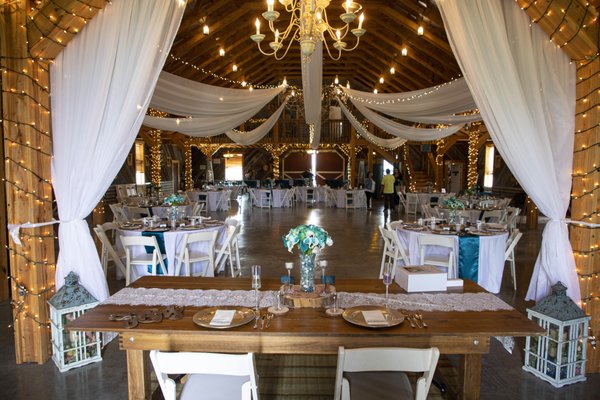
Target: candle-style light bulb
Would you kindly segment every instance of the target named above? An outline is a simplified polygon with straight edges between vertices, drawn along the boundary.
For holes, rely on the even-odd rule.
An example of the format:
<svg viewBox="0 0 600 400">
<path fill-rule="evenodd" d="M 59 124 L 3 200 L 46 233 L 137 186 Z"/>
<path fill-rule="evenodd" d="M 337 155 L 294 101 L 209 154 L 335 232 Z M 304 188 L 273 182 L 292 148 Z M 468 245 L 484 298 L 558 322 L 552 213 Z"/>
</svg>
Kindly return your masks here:
<svg viewBox="0 0 600 400">
<path fill-rule="evenodd" d="M 345 7 L 347 13 L 349 13 L 351 8 L 352 2 L 352 0 L 346 0 L 345 4 L 344 8 Z"/>
<path fill-rule="evenodd" d="M 267 3 L 268 11 L 271 12 L 274 10 L 274 0 L 267 0 Z"/>
<path fill-rule="evenodd" d="M 365 16 L 363 12 L 359 17 L 359 20 L 358 29 L 362 29 L 362 26 Z"/>
<path fill-rule="evenodd" d="M 259 35 L 260 33 L 260 20 L 257 18 L 255 22 L 256 30 L 256 34 Z"/>
<path fill-rule="evenodd" d="M 341 33 L 339 29 L 335 31 L 337 32 L 336 33 L 337 41 L 340 41 L 341 39 Z"/>
<path fill-rule="evenodd" d="M 350 89 L 350 83 L 351 82 L 347 81 L 346 86 L 347 89 Z"/>
<path fill-rule="evenodd" d="M 381 76 L 379 80 L 380 84 L 383 84 L 384 82 L 384 78 L 382 77 Z"/>
<path fill-rule="evenodd" d="M 279 41 L 279 30 L 277 29 L 275 33 L 275 43 L 278 43 Z"/>
<path fill-rule="evenodd" d="M 336 76 L 334 82 L 336 85 L 339 84 L 339 80 L 337 74 Z"/>
<path fill-rule="evenodd" d="M 203 33 L 204 35 L 208 35 L 210 31 L 209 28 L 209 26 L 208 25 L 204 25 L 203 28 Z"/>
<path fill-rule="evenodd" d="M 395 73 L 395 69 L 396 68 L 392 67 L 390 69 L 390 74 L 394 75 Z"/>
<path fill-rule="evenodd" d="M 422 36 L 424 34 L 424 30 L 423 26 L 419 26 L 417 30 L 417 32 L 418 36 Z"/>
</svg>

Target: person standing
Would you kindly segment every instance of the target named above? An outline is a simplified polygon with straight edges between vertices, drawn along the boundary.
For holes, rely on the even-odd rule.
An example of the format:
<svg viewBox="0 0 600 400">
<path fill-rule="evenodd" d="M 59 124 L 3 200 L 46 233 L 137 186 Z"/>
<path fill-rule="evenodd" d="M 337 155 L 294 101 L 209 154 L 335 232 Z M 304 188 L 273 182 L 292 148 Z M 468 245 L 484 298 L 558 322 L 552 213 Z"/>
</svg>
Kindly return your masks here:
<svg viewBox="0 0 600 400">
<path fill-rule="evenodd" d="M 382 179 L 381 183 L 383 187 L 384 207 L 384 212 L 390 209 L 395 209 L 394 201 L 394 197 L 395 189 L 394 187 L 395 183 L 395 177 L 391 174 L 390 169 L 386 169 L 386 175 Z"/>
<path fill-rule="evenodd" d="M 372 199 L 375 189 L 375 182 L 373 178 L 373 174 L 372 172 L 368 172 L 367 177 L 364 181 L 364 185 L 366 197 L 367 205 L 367 209 L 370 210 L 372 209 Z"/>
</svg>

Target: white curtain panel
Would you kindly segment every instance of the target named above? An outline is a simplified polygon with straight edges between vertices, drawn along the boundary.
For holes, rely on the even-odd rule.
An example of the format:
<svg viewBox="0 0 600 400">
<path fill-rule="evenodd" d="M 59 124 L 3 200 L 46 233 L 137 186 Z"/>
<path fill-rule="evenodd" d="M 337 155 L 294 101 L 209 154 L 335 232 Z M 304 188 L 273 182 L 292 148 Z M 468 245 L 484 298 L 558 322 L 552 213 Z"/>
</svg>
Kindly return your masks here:
<svg viewBox="0 0 600 400">
<path fill-rule="evenodd" d="M 441 85 L 415 91 L 400 93 L 373 93 L 360 91 L 340 86 L 344 93 L 350 97 L 354 103 L 360 103 L 372 110 L 384 113 L 390 116 L 408 121 L 429 124 L 456 124 L 473 122 L 481 120 L 479 113 L 468 115 L 454 115 L 475 110 L 476 106 L 467 84 L 463 77 Z"/>
<path fill-rule="evenodd" d="M 313 149 L 317 149 L 320 143 L 321 123 L 321 107 L 323 66 L 323 54 L 322 41 L 318 40 L 313 54 L 308 58 L 301 56 L 301 63 L 305 118 L 306 123 L 314 125 L 314 134 L 310 146 Z"/>
<path fill-rule="evenodd" d="M 401 138 L 387 139 L 381 138 L 377 136 L 370 133 L 356 118 L 347 108 L 343 102 L 338 98 L 338 102 L 342 111 L 351 124 L 360 135 L 370 142 L 374 144 L 383 148 L 389 149 L 393 149 L 405 143 L 406 139 Z"/>
<path fill-rule="evenodd" d="M 239 89 L 225 88 L 204 84 L 162 71 L 151 99 L 150 106 L 162 111 L 181 116 L 204 117 L 216 117 L 244 113 L 256 109 L 257 105 L 262 105 L 259 109 L 270 101 L 285 89 L 283 85 L 278 87 L 266 89 Z"/>
<path fill-rule="evenodd" d="M 350 99 L 356 108 L 364 117 L 368 119 L 374 124 L 385 131 L 395 136 L 412 141 L 428 141 L 440 139 L 451 135 L 457 132 L 464 127 L 464 124 L 454 125 L 442 128 L 421 128 L 405 125 L 394 121 L 384 116 L 373 111 L 360 102 L 356 102 Z"/>
<path fill-rule="evenodd" d="M 50 70 L 53 140 L 52 179 L 61 223 L 59 229 L 59 251 L 56 273 L 56 289 L 64 285 L 64 278 L 71 270 L 79 275 L 81 284 L 98 300 L 104 300 L 109 294 L 107 285 L 89 227 L 84 218 L 89 215 L 101 199 L 125 161 L 141 125 L 156 82 L 179 26 L 186 3 L 176 0 L 112 0 L 68 45 L 55 60 Z"/>
<path fill-rule="evenodd" d="M 465 0 L 437 0 L 450 43 L 495 145 L 519 183 L 540 209 L 550 220 L 545 227 L 541 246 L 526 299 L 539 300 L 549 294 L 551 285 L 561 280 L 568 288 L 568 294 L 577 303 L 580 299 L 580 292 L 567 225 L 564 221 L 570 198 L 574 132 L 576 68 L 569 59 L 536 24 L 532 24 L 528 17 L 513 0 L 493 1 Z"/>
<path fill-rule="evenodd" d="M 288 99 L 287 97 L 280 107 L 264 122 L 253 130 L 245 132 L 229 131 L 225 133 L 228 137 L 236 143 L 242 145 L 250 145 L 255 143 L 262 139 L 273 127 L 279 118 L 285 107 L 287 103 Z"/>
</svg>

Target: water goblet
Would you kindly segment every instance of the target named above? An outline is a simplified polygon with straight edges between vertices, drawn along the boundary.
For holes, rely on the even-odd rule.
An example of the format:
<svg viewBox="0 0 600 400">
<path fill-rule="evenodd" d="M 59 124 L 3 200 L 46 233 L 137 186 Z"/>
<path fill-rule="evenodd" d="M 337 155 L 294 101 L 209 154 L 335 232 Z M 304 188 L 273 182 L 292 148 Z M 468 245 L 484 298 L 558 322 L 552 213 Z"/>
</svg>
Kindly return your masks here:
<svg viewBox="0 0 600 400">
<path fill-rule="evenodd" d="M 285 265 L 285 267 L 287 271 L 288 276 L 287 285 L 287 292 L 290 293 L 292 292 L 291 277 L 291 272 L 294 266 L 294 263 L 292 262 L 286 262 Z"/>
<path fill-rule="evenodd" d="M 326 278 L 326 270 L 328 262 L 326 260 L 322 260 L 320 261 L 321 275 L 321 283 L 324 284 L 324 289 L 322 295 L 322 296 L 326 296 L 328 291 L 328 288 Z"/>
<path fill-rule="evenodd" d="M 385 303 L 386 307 L 388 306 L 389 292 L 389 287 L 392 281 L 392 275 L 393 267 L 392 263 L 386 263 L 384 264 L 383 277 L 383 282 L 385 286 Z"/>
<path fill-rule="evenodd" d="M 258 313 L 260 309 L 259 293 L 259 289 L 261 288 L 261 266 L 259 265 L 254 265 L 251 267 L 252 277 L 252 287 L 255 291 L 256 302 L 256 306 L 255 308 Z"/>
</svg>

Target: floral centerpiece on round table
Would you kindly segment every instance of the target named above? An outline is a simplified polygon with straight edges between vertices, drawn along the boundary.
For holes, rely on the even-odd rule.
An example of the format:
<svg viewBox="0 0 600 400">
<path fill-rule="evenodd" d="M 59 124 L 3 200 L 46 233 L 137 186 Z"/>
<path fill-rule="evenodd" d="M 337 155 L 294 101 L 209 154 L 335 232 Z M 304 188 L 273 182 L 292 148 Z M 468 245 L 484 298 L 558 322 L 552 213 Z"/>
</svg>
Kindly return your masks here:
<svg viewBox="0 0 600 400">
<path fill-rule="evenodd" d="M 459 209 L 464 209 L 465 207 L 464 203 L 463 203 L 454 196 L 451 197 L 443 201 L 443 205 L 444 207 L 449 209 L 450 211 L 449 220 L 449 224 L 453 224 L 455 221 L 455 215 L 456 209 L 461 208 Z"/>
<path fill-rule="evenodd" d="M 177 207 L 185 204 L 185 200 L 184 196 L 176 194 L 172 194 L 168 196 L 163 200 L 163 205 L 167 206 L 171 206 L 171 208 L 168 214 L 169 214 L 171 221 L 171 228 L 175 230 L 178 214 L 178 209 Z"/>
<path fill-rule="evenodd" d="M 291 254 L 295 245 L 300 251 L 301 266 L 300 271 L 301 276 L 300 283 L 301 290 L 305 292 L 314 292 L 314 265 L 316 254 L 322 249 L 333 244 L 333 241 L 325 230 L 317 225 L 301 225 L 291 229 L 287 235 L 283 236 L 284 244 Z"/>
</svg>

